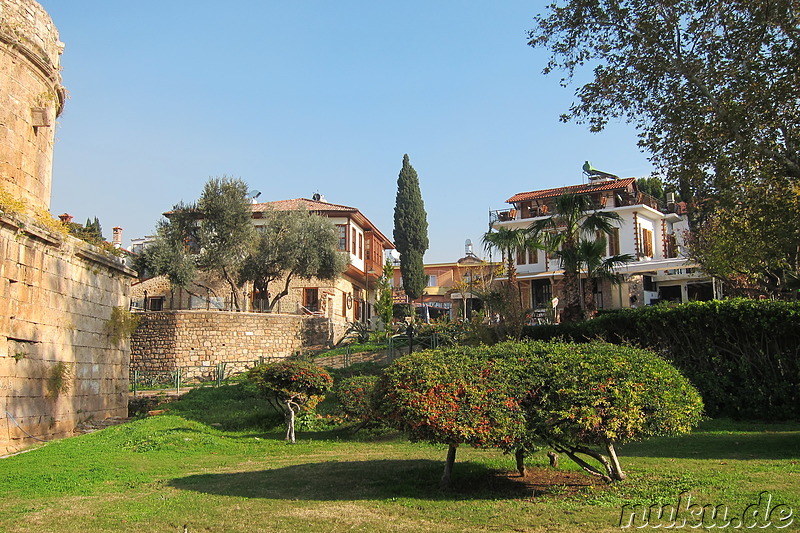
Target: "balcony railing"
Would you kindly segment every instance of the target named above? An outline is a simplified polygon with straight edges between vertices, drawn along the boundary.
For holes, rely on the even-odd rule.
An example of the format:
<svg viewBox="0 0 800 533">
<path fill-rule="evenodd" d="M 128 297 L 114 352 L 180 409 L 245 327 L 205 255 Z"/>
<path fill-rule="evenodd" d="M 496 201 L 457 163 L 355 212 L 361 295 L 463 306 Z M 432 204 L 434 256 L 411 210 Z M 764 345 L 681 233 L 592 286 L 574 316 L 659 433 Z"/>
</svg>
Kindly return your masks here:
<svg viewBox="0 0 800 533">
<path fill-rule="evenodd" d="M 645 205 L 653 209 L 666 213 L 675 212 L 674 204 L 668 205 L 664 202 L 646 193 L 640 192 L 634 195 L 626 193 L 617 194 L 613 199 L 595 198 L 595 209 L 602 210 L 637 205 Z M 489 210 L 489 216 L 490 227 L 496 222 L 506 222 L 552 215 L 553 209 L 551 202 L 546 204 L 529 206 L 524 204 L 520 209 L 512 208 L 501 210 Z"/>
</svg>

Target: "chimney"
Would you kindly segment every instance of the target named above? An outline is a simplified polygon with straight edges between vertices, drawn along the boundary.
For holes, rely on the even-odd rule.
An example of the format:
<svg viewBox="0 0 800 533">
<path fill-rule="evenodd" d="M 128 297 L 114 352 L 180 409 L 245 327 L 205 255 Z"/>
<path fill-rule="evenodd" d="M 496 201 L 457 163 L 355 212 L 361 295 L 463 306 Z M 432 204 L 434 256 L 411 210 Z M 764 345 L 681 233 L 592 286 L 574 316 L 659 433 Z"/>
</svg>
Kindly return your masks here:
<svg viewBox="0 0 800 533">
<path fill-rule="evenodd" d="M 58 216 L 61 222 L 66 224 L 71 222 L 73 218 L 74 217 L 67 213 L 65 213 Z"/>
<path fill-rule="evenodd" d="M 121 227 L 117 226 L 112 229 L 113 233 L 112 242 L 113 247 L 118 249 L 122 247 L 122 231 L 123 231 Z"/>
</svg>

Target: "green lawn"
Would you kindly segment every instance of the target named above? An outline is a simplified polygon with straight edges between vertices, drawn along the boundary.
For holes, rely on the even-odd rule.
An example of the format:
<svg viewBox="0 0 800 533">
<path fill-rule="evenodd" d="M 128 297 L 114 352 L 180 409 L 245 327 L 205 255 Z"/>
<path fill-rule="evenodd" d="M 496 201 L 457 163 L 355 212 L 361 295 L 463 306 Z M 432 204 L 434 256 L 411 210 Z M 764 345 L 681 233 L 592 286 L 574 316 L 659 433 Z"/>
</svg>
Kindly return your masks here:
<svg viewBox="0 0 800 533">
<path fill-rule="evenodd" d="M 757 501 L 762 490 L 771 492 L 773 505 L 784 502 L 795 511 L 794 522 L 782 531 L 800 531 L 800 424 L 752 424 L 710 420 L 689 437 L 659 439 L 625 446 L 620 453 L 630 479 L 611 486 L 592 484 L 564 457 L 559 472 L 549 469 L 544 451 L 529 458 L 534 475 L 524 481 L 508 473 L 514 463 L 502 453 L 460 448 L 451 491 L 437 489 L 446 448 L 408 442 L 397 435 L 324 429 L 328 419 L 312 420 L 318 429 L 299 431 L 297 445 L 284 444 L 280 430 L 265 431 L 273 419 L 239 384 L 227 387 L 197 390 L 169 406 L 169 413 L 116 426 L 96 433 L 47 444 L 39 449 L 0 461 L 0 531 L 18 532 L 161 531 L 214 531 L 618 531 L 622 505 L 676 503 L 679 493 L 689 491 L 695 503 L 725 505 L 735 516 Z M 319 412 L 334 411 L 322 404 Z"/>
</svg>

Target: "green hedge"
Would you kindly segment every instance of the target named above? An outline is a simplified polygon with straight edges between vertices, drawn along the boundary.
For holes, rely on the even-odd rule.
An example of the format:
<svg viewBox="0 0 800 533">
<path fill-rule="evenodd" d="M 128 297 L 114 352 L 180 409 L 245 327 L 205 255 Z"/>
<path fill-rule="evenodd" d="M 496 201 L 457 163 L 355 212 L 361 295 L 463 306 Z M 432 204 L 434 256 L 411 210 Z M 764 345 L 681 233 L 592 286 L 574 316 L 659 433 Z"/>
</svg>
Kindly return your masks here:
<svg viewBox="0 0 800 533">
<path fill-rule="evenodd" d="M 536 326 L 525 328 L 524 337 L 540 340 L 561 339 L 579 342 L 600 339 L 617 344 L 630 344 L 654 350 L 677 366 L 702 393 L 708 416 L 773 420 L 800 419 L 800 302 L 761 301 L 734 299 L 721 301 L 697 302 L 673 306 L 661 305 L 606 313 L 589 322 L 551 326 Z"/>
</svg>

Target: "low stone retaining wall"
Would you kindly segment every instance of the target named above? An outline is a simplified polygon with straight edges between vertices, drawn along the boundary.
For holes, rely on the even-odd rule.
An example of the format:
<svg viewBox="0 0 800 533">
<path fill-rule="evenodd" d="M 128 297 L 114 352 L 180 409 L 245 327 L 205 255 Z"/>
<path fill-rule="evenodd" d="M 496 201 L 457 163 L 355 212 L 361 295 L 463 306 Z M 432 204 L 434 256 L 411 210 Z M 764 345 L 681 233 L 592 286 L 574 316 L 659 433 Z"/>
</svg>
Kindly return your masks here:
<svg viewBox="0 0 800 533">
<path fill-rule="evenodd" d="M 209 379 L 216 365 L 226 363 L 226 373 L 240 371 L 262 358 L 268 359 L 285 358 L 295 354 L 310 346 L 329 344 L 332 333 L 328 319 L 296 315 L 210 311 L 185 311 L 163 311 L 138 313 L 142 320 L 131 340 L 131 369 L 143 372 L 168 372 L 182 369 L 182 379 Z"/>
</svg>

